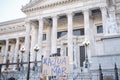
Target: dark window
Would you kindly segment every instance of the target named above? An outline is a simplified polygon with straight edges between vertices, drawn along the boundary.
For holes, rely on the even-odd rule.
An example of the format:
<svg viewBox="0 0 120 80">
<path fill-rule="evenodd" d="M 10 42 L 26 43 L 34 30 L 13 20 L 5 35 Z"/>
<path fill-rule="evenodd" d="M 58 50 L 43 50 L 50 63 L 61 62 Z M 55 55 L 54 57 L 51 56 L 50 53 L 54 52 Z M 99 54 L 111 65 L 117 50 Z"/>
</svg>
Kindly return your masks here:
<svg viewBox="0 0 120 80">
<path fill-rule="evenodd" d="M 58 32 L 57 34 L 57 38 L 59 38 L 67 34 L 67 31 L 61 31 L 63 32 Z"/>
<path fill-rule="evenodd" d="M 8 51 L 10 51 L 11 50 L 11 46 L 9 45 L 8 47 Z"/>
<path fill-rule="evenodd" d="M 57 48 L 57 53 L 53 53 L 53 54 L 49 56 L 51 57 L 60 56 L 60 48 Z"/>
<path fill-rule="evenodd" d="M 0 53 L 2 48 L 3 47 L 0 47 Z"/>
<path fill-rule="evenodd" d="M 73 61 L 75 61 L 75 53 L 73 51 Z"/>
<path fill-rule="evenodd" d="M 104 78 L 104 80 L 114 80 L 113 77 L 114 76 L 109 75 L 105 75 Z"/>
<path fill-rule="evenodd" d="M 46 34 L 43 34 L 43 41 L 46 40 Z"/>
<path fill-rule="evenodd" d="M 19 51 L 21 48 L 21 44 L 19 44 Z"/>
<path fill-rule="evenodd" d="M 97 26 L 97 33 L 103 33 L 103 27 L 104 26 L 101 25 Z"/>
<path fill-rule="evenodd" d="M 16 79 L 12 77 L 8 79 L 6 80 L 16 80 Z"/>
<path fill-rule="evenodd" d="M 80 46 L 80 67 L 83 67 L 83 63 L 85 60 L 85 47 L 84 46 Z"/>
<path fill-rule="evenodd" d="M 95 15 L 99 15 L 101 13 L 100 9 L 94 9 L 96 10 L 92 10 L 92 15 L 94 16 Z"/>
<path fill-rule="evenodd" d="M 73 16 L 81 16 L 83 14 L 81 13 L 77 13 Z"/>
<path fill-rule="evenodd" d="M 80 28 L 82 29 L 77 29 L 73 30 L 73 34 L 77 36 L 84 35 L 84 28 Z"/>
<path fill-rule="evenodd" d="M 59 19 L 63 19 L 67 18 L 64 14 L 62 17 L 61 15 Z"/>
<path fill-rule="evenodd" d="M 68 56 L 68 47 L 66 47 L 66 56 Z"/>
<path fill-rule="evenodd" d="M 60 48 L 57 48 L 57 56 L 60 56 Z"/>
</svg>

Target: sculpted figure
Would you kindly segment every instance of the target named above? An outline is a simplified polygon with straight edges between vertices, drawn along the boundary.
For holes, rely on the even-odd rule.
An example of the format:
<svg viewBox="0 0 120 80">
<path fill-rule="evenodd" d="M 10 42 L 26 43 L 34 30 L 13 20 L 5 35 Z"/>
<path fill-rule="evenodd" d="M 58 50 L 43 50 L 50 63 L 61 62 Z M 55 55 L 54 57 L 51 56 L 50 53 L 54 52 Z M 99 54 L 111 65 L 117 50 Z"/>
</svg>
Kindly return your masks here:
<svg viewBox="0 0 120 80">
<path fill-rule="evenodd" d="M 109 19 L 108 17 L 107 24 L 107 31 L 108 29 L 107 33 L 110 34 L 116 34 L 117 32 L 117 25 L 115 21 L 115 20 L 110 17 Z"/>
</svg>

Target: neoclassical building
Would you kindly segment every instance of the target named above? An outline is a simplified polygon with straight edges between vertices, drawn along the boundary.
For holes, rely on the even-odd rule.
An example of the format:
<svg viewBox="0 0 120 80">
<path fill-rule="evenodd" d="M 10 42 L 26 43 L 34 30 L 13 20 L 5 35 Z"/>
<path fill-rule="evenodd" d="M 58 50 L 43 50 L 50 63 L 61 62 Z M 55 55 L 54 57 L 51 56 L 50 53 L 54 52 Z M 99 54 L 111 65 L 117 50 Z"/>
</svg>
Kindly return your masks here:
<svg viewBox="0 0 120 80">
<path fill-rule="evenodd" d="M 71 72 L 80 72 L 85 69 L 85 64 L 86 58 L 89 63 L 89 67 L 91 71 L 95 71 L 99 69 L 99 63 L 103 69 L 107 71 L 108 70 L 114 69 L 114 64 L 116 63 L 118 68 L 120 68 L 120 62 L 119 64 L 120 58 L 120 0 L 51 0 L 31 0 L 29 3 L 22 7 L 21 11 L 27 15 L 25 16 L 27 17 L 14 20 L 3 22 L 0 23 L 0 49 L 1 63 L 6 63 L 8 59 L 10 63 L 17 63 L 18 58 L 19 58 L 21 62 L 22 58 L 24 62 L 28 62 L 28 53 L 30 52 L 31 56 L 30 57 L 30 61 L 35 61 L 36 58 L 37 60 L 37 61 L 41 61 L 41 56 L 48 57 L 52 55 L 61 56 L 69 56 L 69 61 Z M 35 45 L 38 45 L 39 49 L 39 50 L 36 57 L 36 53 L 34 50 Z M 10 65 L 9 70 L 11 71 L 16 69 L 16 65 Z M 25 47 L 25 51 L 22 56 L 22 54 L 19 50 L 24 46 Z M 4 65 L 2 69 L 3 73 L 6 70 Z M 86 45 L 82 44 L 86 41 L 90 43 Z M 80 79 L 75 79 L 78 80 Z"/>
</svg>

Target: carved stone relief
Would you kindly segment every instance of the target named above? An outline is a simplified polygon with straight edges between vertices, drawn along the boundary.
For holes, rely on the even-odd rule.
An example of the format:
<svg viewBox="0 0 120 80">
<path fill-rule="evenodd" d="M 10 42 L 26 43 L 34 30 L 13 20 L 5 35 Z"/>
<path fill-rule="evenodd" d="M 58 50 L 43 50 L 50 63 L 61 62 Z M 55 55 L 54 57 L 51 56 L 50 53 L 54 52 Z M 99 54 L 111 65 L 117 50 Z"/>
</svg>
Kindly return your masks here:
<svg viewBox="0 0 120 80">
<path fill-rule="evenodd" d="M 107 29 L 107 33 L 110 34 L 114 34 L 118 33 L 117 23 L 115 19 L 115 17 L 114 19 L 112 14 L 110 14 L 107 20 L 107 25 L 106 23 Z"/>
</svg>

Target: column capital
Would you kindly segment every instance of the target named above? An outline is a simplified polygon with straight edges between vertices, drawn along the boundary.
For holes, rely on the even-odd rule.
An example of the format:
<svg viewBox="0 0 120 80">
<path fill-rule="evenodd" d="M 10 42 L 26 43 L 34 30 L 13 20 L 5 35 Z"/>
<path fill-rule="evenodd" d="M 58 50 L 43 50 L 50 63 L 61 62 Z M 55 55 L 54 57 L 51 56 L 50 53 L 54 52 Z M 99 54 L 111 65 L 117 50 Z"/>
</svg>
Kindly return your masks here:
<svg viewBox="0 0 120 80">
<path fill-rule="evenodd" d="M 74 16 L 74 13 L 72 12 L 68 12 L 66 13 L 67 17 L 70 16 Z"/>
<path fill-rule="evenodd" d="M 108 9 L 104 6 L 103 6 L 101 7 L 100 8 L 100 9 L 102 13 L 106 11 Z"/>
<path fill-rule="evenodd" d="M 19 40 L 19 37 L 14 38 L 17 40 Z"/>
<path fill-rule="evenodd" d="M 90 13 L 90 10 L 87 8 L 88 9 L 84 9 L 81 11 L 85 14 L 86 13 Z"/>
<path fill-rule="evenodd" d="M 5 39 L 5 41 L 9 41 L 9 39 Z"/>
<path fill-rule="evenodd" d="M 45 19 L 42 17 L 40 17 L 36 19 L 39 21 Z"/>
<path fill-rule="evenodd" d="M 26 25 L 28 23 L 30 23 L 30 20 L 26 19 L 25 20 Z"/>
<path fill-rule="evenodd" d="M 87 8 L 82 9 L 83 13 L 85 11 L 89 11 L 91 9 Z"/>
<path fill-rule="evenodd" d="M 52 15 L 51 18 L 54 19 L 58 19 L 60 17 L 57 15 Z"/>
<path fill-rule="evenodd" d="M 106 6 L 100 6 L 100 9 L 106 9 Z"/>
</svg>

